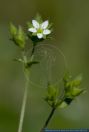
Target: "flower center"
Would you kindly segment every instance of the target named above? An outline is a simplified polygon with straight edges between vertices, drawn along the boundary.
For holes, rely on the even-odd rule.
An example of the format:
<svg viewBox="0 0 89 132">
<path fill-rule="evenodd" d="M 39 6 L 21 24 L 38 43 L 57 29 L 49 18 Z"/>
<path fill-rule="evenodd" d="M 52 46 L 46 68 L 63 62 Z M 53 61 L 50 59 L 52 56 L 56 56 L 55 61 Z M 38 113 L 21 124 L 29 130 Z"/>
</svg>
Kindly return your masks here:
<svg viewBox="0 0 89 132">
<path fill-rule="evenodd" d="M 42 33 L 43 31 L 40 27 L 37 31 L 38 33 Z"/>
</svg>

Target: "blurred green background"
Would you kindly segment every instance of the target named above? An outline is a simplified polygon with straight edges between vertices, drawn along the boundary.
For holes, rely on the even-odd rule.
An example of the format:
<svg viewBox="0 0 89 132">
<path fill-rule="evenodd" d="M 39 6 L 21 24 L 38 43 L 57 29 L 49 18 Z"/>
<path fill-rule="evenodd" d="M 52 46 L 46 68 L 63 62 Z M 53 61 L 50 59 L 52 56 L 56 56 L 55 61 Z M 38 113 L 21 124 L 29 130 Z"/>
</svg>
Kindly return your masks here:
<svg viewBox="0 0 89 132">
<path fill-rule="evenodd" d="M 13 22 L 17 25 L 22 25 L 26 30 L 26 22 L 31 21 L 34 16 L 39 12 L 44 20 L 49 18 L 52 23 L 53 21 L 53 39 L 47 42 L 45 42 L 56 46 L 59 49 L 61 49 L 65 56 L 68 64 L 68 68 L 71 73 L 75 76 L 81 73 L 83 74 L 83 80 L 82 87 L 87 89 L 87 94 L 82 95 L 73 102 L 70 106 L 63 110 L 58 109 L 55 114 L 49 125 L 49 128 L 55 128 L 53 129 L 62 128 L 89 128 L 89 70 L 89 0 L 6 0 L 0 0 L 0 132 L 17 132 L 18 125 L 19 121 L 19 117 L 21 106 L 24 89 L 24 85 L 25 81 L 22 70 L 22 65 L 16 62 L 13 62 L 13 58 L 19 57 L 19 50 L 9 39 L 10 37 L 8 29 L 9 25 L 9 22 Z M 29 87 L 28 99 L 26 107 L 25 120 L 24 118 L 23 132 L 39 132 L 40 128 L 42 128 L 43 124 L 47 117 L 50 109 L 43 99 L 44 94 L 45 90 L 45 85 L 41 83 L 40 88 L 34 81 L 34 77 L 33 77 L 32 82 Z M 60 69 L 65 65 L 62 63 L 62 55 L 59 59 L 57 58 L 55 65 L 53 69 L 55 73 L 60 73 L 63 69 Z M 46 77 L 45 71 L 40 71 L 39 68 L 35 69 L 35 74 L 33 71 L 33 75 L 36 76 L 35 81 L 39 82 L 39 78 L 41 77 L 36 75 L 42 75 L 42 72 Z M 58 76 L 55 74 L 54 79 L 56 80 Z M 43 80 L 41 81 L 45 81 L 44 77 Z M 57 64 L 58 60 L 60 62 Z M 43 67 L 44 70 L 44 64 Z"/>
</svg>

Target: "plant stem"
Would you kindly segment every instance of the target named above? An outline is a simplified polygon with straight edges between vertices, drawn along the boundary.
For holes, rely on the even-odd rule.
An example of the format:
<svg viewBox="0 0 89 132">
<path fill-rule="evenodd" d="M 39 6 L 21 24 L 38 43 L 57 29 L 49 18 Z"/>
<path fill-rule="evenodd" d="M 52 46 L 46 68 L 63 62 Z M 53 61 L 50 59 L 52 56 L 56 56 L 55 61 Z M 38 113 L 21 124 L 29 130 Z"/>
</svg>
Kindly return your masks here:
<svg viewBox="0 0 89 132">
<path fill-rule="evenodd" d="M 43 132 L 44 130 L 48 125 L 56 109 L 54 108 L 53 107 L 44 125 L 40 132 Z"/>
<path fill-rule="evenodd" d="M 31 56 L 34 54 L 36 45 L 34 44 L 33 43 L 32 53 L 31 51 Z"/>
<path fill-rule="evenodd" d="M 43 127 L 40 132 L 44 132 L 44 130 L 48 125 L 53 116 L 55 111 L 57 108 L 57 106 L 53 106 L 55 107 L 52 107 L 51 111 Z M 64 95 L 59 104 L 60 105 L 61 104 L 65 97 Z"/>
<path fill-rule="evenodd" d="M 18 132 L 22 132 L 23 124 L 25 111 L 27 98 L 28 90 L 29 82 L 28 75 L 26 75 L 26 83 L 24 93 L 22 104 L 21 113 L 20 115 L 20 119 L 19 123 Z"/>
<path fill-rule="evenodd" d="M 24 61 L 23 65 L 23 69 L 26 80 L 26 82 L 24 92 L 22 104 L 21 109 L 20 118 L 19 123 L 18 132 L 22 132 L 23 124 L 25 112 L 26 104 L 28 92 L 29 82 L 29 72 L 28 68 L 27 70 L 25 66 L 27 62 L 27 57 L 25 56 L 25 52 L 23 49 L 22 53 L 23 61 Z"/>
<path fill-rule="evenodd" d="M 24 73 L 26 80 L 25 88 L 24 93 L 22 104 L 21 112 L 20 117 L 19 123 L 18 132 L 22 132 L 23 124 L 25 112 L 26 104 L 28 91 L 29 83 L 29 69 L 28 69 L 25 67 L 27 62 L 27 57 L 25 56 L 25 52 L 23 49 L 22 53 L 23 61 L 24 61 L 23 66 Z M 35 50 L 35 46 L 33 46 L 33 49 L 31 55 L 31 61 L 32 61 L 34 56 L 33 55 Z"/>
</svg>

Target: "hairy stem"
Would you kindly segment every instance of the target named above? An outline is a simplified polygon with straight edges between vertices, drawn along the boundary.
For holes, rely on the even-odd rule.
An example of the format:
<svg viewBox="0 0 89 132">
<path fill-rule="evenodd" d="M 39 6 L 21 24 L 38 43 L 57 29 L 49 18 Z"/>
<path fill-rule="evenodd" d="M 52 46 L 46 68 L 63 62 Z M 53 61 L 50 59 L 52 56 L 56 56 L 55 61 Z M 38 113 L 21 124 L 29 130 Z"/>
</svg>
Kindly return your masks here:
<svg viewBox="0 0 89 132">
<path fill-rule="evenodd" d="M 40 132 L 43 132 L 46 127 L 47 127 L 52 117 L 53 116 L 56 109 L 54 108 L 53 107 L 44 125 Z"/>
</svg>

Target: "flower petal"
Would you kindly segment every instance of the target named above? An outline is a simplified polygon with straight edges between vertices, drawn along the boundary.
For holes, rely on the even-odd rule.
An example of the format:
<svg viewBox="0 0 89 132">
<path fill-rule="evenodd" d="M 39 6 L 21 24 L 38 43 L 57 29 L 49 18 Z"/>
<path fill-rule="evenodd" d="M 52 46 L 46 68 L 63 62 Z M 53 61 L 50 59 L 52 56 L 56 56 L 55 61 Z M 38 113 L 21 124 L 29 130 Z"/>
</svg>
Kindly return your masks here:
<svg viewBox="0 0 89 132">
<path fill-rule="evenodd" d="M 38 31 L 34 28 L 30 28 L 27 30 L 33 33 L 36 33 Z"/>
<path fill-rule="evenodd" d="M 41 33 L 37 33 L 37 37 L 40 39 L 43 38 L 43 34 Z"/>
<path fill-rule="evenodd" d="M 32 20 L 32 23 L 35 28 L 38 29 L 40 25 L 39 24 L 36 20 Z"/>
<path fill-rule="evenodd" d="M 44 35 L 47 35 L 51 33 L 52 32 L 48 29 L 45 29 L 43 32 Z"/>
<path fill-rule="evenodd" d="M 41 24 L 41 28 L 44 29 L 46 29 L 47 28 L 49 23 L 48 20 L 46 21 Z"/>
</svg>

